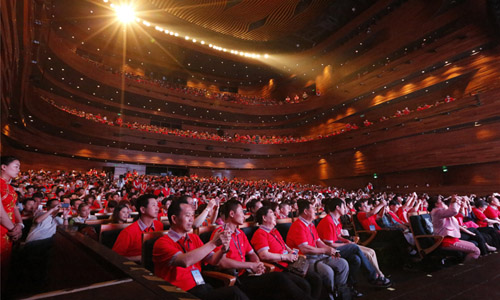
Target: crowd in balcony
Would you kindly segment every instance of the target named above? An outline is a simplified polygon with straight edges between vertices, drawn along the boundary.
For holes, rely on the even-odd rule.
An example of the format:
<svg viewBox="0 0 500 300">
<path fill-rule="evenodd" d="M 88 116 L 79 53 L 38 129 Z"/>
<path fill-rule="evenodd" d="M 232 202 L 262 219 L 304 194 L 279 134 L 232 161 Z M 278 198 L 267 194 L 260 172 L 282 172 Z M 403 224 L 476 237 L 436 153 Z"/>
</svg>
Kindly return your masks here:
<svg viewBox="0 0 500 300">
<path fill-rule="evenodd" d="M 202 89 L 188 86 L 166 80 L 155 78 L 151 78 L 145 75 L 134 74 L 129 72 L 126 72 L 116 69 L 93 60 L 86 56 L 82 55 L 80 56 L 97 67 L 115 75 L 124 75 L 128 78 L 142 84 L 146 84 L 153 85 L 168 89 L 173 92 L 179 94 L 191 95 L 197 97 L 202 97 L 211 100 L 218 100 L 247 105 L 281 105 L 285 103 L 296 103 L 300 102 L 298 99 L 297 102 L 278 101 L 274 99 L 270 98 L 251 95 L 246 95 L 237 93 L 223 92 L 212 92 L 206 89 Z"/>
<path fill-rule="evenodd" d="M 293 136 L 285 136 L 247 135 L 242 135 L 238 134 L 221 136 L 217 134 L 208 132 L 201 132 L 193 130 L 172 129 L 170 128 L 147 124 L 141 124 L 137 122 L 126 122 L 119 116 L 113 119 L 97 114 L 90 113 L 65 106 L 57 105 L 53 100 L 42 96 L 42 99 L 48 102 L 59 109 L 79 117 L 106 125 L 125 127 L 134 130 L 138 130 L 155 133 L 173 135 L 183 137 L 207 140 L 251 144 L 278 144 L 299 143 L 312 141 L 327 138 L 345 133 L 351 131 L 360 129 L 360 127 L 354 123 L 346 123 L 343 128 L 324 135 L 316 135 L 295 137 Z M 438 101 L 433 105 L 426 104 L 418 107 L 413 111 L 406 107 L 401 111 L 399 109 L 394 115 L 389 118 L 384 116 L 379 119 L 379 122 L 383 122 L 392 118 L 397 118 L 414 112 L 418 112 L 433 107 L 454 101 L 451 97 L 447 96 L 444 101 Z M 374 125 L 374 122 L 367 120 L 363 122 L 365 128 Z"/>
</svg>

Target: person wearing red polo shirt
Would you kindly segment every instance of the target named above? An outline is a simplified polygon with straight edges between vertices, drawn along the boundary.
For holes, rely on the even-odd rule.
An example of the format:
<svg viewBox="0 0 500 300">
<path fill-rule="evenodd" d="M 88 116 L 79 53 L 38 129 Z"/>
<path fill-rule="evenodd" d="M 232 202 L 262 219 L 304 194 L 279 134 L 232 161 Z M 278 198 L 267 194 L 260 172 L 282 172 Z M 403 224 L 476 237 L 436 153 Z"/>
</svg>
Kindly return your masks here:
<svg viewBox="0 0 500 300">
<path fill-rule="evenodd" d="M 246 236 L 237 226 L 244 224 L 245 218 L 241 203 L 236 200 L 229 200 L 224 205 L 223 211 L 225 218 L 225 225 L 216 229 L 212 234 L 211 241 L 218 232 L 229 231 L 231 239 L 229 250 L 222 258 L 219 263 L 220 268 L 225 269 L 236 270 L 238 275 L 239 287 L 251 299 L 259 300 L 264 299 L 295 299 L 299 300 L 306 299 L 312 299 L 307 292 L 281 272 L 275 272 L 265 273 L 265 267 L 253 250 Z"/>
<path fill-rule="evenodd" d="M 334 290 L 336 285 L 338 291 L 344 295 L 350 293 L 350 291 L 346 284 L 349 272 L 349 267 L 347 261 L 341 257 L 335 249 L 325 244 L 320 238 L 312 222 L 315 217 L 315 210 L 313 205 L 307 200 L 301 200 L 297 201 L 299 217 L 291 226 L 288 233 L 286 242 L 289 247 L 299 249 L 301 254 L 307 255 L 309 263 L 309 268 L 320 274 L 323 281 L 323 286 L 328 291 L 330 299 L 333 299 L 335 293 Z"/>
<path fill-rule="evenodd" d="M 488 225 L 496 226 L 500 225 L 500 221 L 496 219 L 490 219 L 485 215 L 485 211 L 488 206 L 487 202 L 483 200 L 477 200 L 475 206 L 471 209 L 476 218 L 476 222 L 479 226 L 478 231 L 482 233 L 490 236 L 488 243 L 491 243 L 492 246 L 496 248 L 500 248 L 500 232 L 496 229 Z M 464 196 L 465 201 L 469 200 L 467 196 Z"/>
<path fill-rule="evenodd" d="M 476 203 L 475 207 L 472 208 L 472 212 L 473 212 L 477 220 L 476 222 L 479 226 L 480 227 L 489 227 L 487 226 L 492 225 L 496 224 L 500 225 L 500 221 L 493 219 L 488 218 L 485 214 L 485 210 L 487 209 L 488 205 L 486 201 L 482 200 L 477 200 Z"/>
<path fill-rule="evenodd" d="M 290 262 L 296 261 L 298 257 L 298 251 L 293 251 L 284 241 L 281 235 L 275 227 L 276 225 L 276 217 L 272 209 L 268 206 L 264 206 L 257 211 L 256 216 L 257 223 L 261 224 L 254 234 L 251 240 L 252 245 L 261 260 L 267 262 L 272 263 L 277 266 L 276 271 L 280 272 L 286 268 Z M 321 277 L 315 272 L 310 272 L 305 275 L 306 283 L 303 278 L 291 273 L 283 273 L 288 276 L 299 285 L 310 291 L 311 295 L 314 299 L 319 299 L 321 295 L 321 286 L 322 288 Z M 308 282 L 310 286 L 306 286 Z"/>
<path fill-rule="evenodd" d="M 357 282 L 355 278 L 361 266 L 368 271 L 368 279 L 370 283 L 376 286 L 382 286 L 386 287 L 391 285 L 391 281 L 385 277 L 379 269 L 375 251 L 372 249 L 358 245 L 346 238 L 342 237 L 342 225 L 339 218 L 346 213 L 346 208 L 345 203 L 339 198 L 335 198 L 327 200 L 325 207 L 328 214 L 321 220 L 317 227 L 318 234 L 324 243 L 337 249 L 342 257 L 349 261 L 350 279 L 351 284 Z M 359 295 L 359 291 L 353 290 L 353 294 Z"/>
<path fill-rule="evenodd" d="M 381 227 L 376 223 L 377 214 L 386 204 L 386 200 L 383 200 L 376 206 L 372 209 L 369 206 L 366 199 L 362 199 L 355 203 L 355 207 L 358 212 L 356 216 L 361 224 L 365 230 L 375 231 L 376 230 L 381 230 Z"/>
<path fill-rule="evenodd" d="M 236 286 L 214 289 L 210 284 L 206 284 L 201 274 L 201 269 L 202 263 L 208 263 L 213 265 L 217 265 L 224 254 L 229 248 L 230 236 L 224 232 L 217 233 L 211 241 L 204 245 L 197 234 L 190 233 L 194 220 L 194 209 L 190 204 L 182 200 L 174 200 L 168 209 L 168 216 L 171 227 L 167 234 L 156 241 L 153 250 L 153 259 L 155 275 L 192 294 L 202 299 L 248 299 L 246 295 Z M 218 251 L 214 252 L 215 247 L 222 246 Z"/>
<path fill-rule="evenodd" d="M 398 253 L 402 259 L 408 255 L 412 255 L 416 254 L 416 251 L 405 237 L 403 231 L 399 230 L 380 230 L 382 229 L 376 222 L 377 218 L 380 217 L 379 212 L 386 207 L 387 203 L 386 199 L 382 199 L 378 205 L 373 208 L 367 203 L 368 199 L 363 199 L 355 203 L 355 207 L 358 212 L 356 216 L 365 230 L 375 231 L 379 231 L 377 234 L 377 238 L 388 242 L 393 245 L 399 250 Z"/>
<path fill-rule="evenodd" d="M 498 197 L 500 197 L 500 195 L 496 193 L 495 193 L 489 197 L 488 198 L 488 206 L 484 212 L 485 216 L 490 219 L 500 221 L 500 201 Z"/>
<path fill-rule="evenodd" d="M 142 252 L 142 232 L 160 231 L 163 230 L 163 224 L 156 220 L 159 209 L 154 195 L 150 194 L 145 194 L 136 199 L 136 208 L 139 214 L 139 219 L 121 231 L 112 249 L 115 252 L 133 261 L 140 261 Z"/>
</svg>

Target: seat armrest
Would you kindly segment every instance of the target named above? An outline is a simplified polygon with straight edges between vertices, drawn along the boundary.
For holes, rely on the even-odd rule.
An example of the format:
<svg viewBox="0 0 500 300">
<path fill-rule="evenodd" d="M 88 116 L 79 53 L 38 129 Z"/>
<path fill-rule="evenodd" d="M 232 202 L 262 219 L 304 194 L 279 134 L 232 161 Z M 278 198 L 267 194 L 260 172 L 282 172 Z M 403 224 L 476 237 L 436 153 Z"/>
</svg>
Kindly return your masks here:
<svg viewBox="0 0 500 300">
<path fill-rule="evenodd" d="M 263 263 L 266 269 L 266 273 L 273 272 L 274 272 L 276 267 L 272 264 L 264 262 Z"/>
<path fill-rule="evenodd" d="M 377 231 L 361 230 L 356 231 L 358 238 L 360 233 L 363 234 L 368 234 L 368 238 L 361 241 L 361 238 L 359 244 L 365 246 L 371 243 L 377 234 Z"/>
<path fill-rule="evenodd" d="M 440 248 L 441 243 L 444 238 L 444 236 L 430 235 L 416 235 L 414 237 L 417 242 L 417 247 L 420 253 L 419 253 L 421 257 L 422 257 L 432 252 L 438 248 L 439 246 Z M 435 243 L 431 246 L 425 249 L 421 247 L 419 242 L 417 241 L 422 238 L 433 238 Z"/>
<path fill-rule="evenodd" d="M 203 276 L 205 276 L 210 277 L 215 279 L 220 280 L 224 282 L 224 286 L 234 286 L 234 285 L 236 281 L 236 277 L 225 273 L 214 271 L 204 271 L 202 272 Z"/>
</svg>

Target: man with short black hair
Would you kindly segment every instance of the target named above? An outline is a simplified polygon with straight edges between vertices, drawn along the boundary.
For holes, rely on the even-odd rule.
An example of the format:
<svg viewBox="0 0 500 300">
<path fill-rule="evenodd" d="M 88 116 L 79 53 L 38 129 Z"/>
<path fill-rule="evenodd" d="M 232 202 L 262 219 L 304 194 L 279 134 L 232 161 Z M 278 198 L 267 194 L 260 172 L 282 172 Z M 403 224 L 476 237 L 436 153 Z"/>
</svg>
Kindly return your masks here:
<svg viewBox="0 0 500 300">
<path fill-rule="evenodd" d="M 289 202 L 287 201 L 282 201 L 279 205 L 279 215 L 276 217 L 279 219 L 289 218 L 289 214 L 291 211 L 291 207 Z"/>
<path fill-rule="evenodd" d="M 224 254 L 220 261 L 219 266 L 224 269 L 236 270 L 239 278 L 240 288 L 252 299 L 258 300 L 263 299 L 281 299 L 286 300 L 295 299 L 299 300 L 306 299 L 312 299 L 307 292 L 286 276 L 279 272 L 275 272 L 265 273 L 265 267 L 253 250 L 246 236 L 238 227 L 244 223 L 245 219 L 241 203 L 236 200 L 230 200 L 225 203 L 224 215 L 225 213 L 225 226 L 217 228 L 213 233 L 211 239 L 215 238 L 217 234 L 227 230 L 230 234 L 230 246 L 228 252 Z"/>
<path fill-rule="evenodd" d="M 121 231 L 112 249 L 112 250 L 129 259 L 137 262 L 141 260 L 142 250 L 142 233 L 146 232 L 159 231 L 163 230 L 163 224 L 157 220 L 158 208 L 157 202 L 155 196 L 151 194 L 145 194 L 136 199 L 136 209 L 139 214 L 139 219 Z"/>
<path fill-rule="evenodd" d="M 24 219 L 24 217 L 30 218 L 33 217 L 34 213 L 35 212 L 37 208 L 36 206 L 36 202 L 33 198 L 29 198 L 25 200 L 23 204 L 23 210 L 21 211 L 21 215 Z"/>
<path fill-rule="evenodd" d="M 287 243 L 289 247 L 299 249 L 301 254 L 307 255 L 309 263 L 309 268 L 319 273 L 323 280 L 323 285 L 327 290 L 331 299 L 333 299 L 335 292 L 335 286 L 343 295 L 350 294 L 346 284 L 349 272 L 349 267 L 347 261 L 341 257 L 335 249 L 327 245 L 320 239 L 313 222 L 316 216 L 314 207 L 308 200 L 299 200 L 297 203 L 298 207 L 299 219 L 292 224 L 287 235 Z"/>
<path fill-rule="evenodd" d="M 349 262 L 350 278 L 350 284 L 354 285 L 356 282 L 356 276 L 361 266 L 368 272 L 368 279 L 370 283 L 376 286 L 389 286 L 392 282 L 385 277 L 379 269 L 376 255 L 374 250 L 366 247 L 359 246 L 355 243 L 347 239 L 342 237 L 342 225 L 340 222 L 340 217 L 346 214 L 346 207 L 344 202 L 338 198 L 327 200 L 325 208 L 328 215 L 323 218 L 317 226 L 317 230 L 322 241 L 329 246 L 338 250 L 341 256 Z M 352 294 L 361 295 L 355 289 Z M 369 254 L 372 260 L 367 259 Z"/>
<path fill-rule="evenodd" d="M 218 233 L 208 244 L 203 244 L 198 235 L 190 233 L 194 219 L 194 209 L 186 200 L 174 200 L 168 208 L 168 216 L 171 227 L 167 234 L 162 237 L 155 242 L 153 250 L 153 258 L 155 274 L 160 277 L 178 287 L 202 299 L 248 299 L 239 288 L 234 286 L 215 289 L 210 285 L 205 283 L 201 271 L 202 262 L 214 265 L 218 264 L 223 254 L 229 247 L 229 238 L 227 234 L 223 233 Z M 214 253 L 214 251 L 219 246 L 223 247 Z"/>
<path fill-rule="evenodd" d="M 37 211 L 34 216 L 33 220 L 33 224 L 29 233 L 26 239 L 27 244 L 35 241 L 48 239 L 52 237 L 55 233 L 58 225 L 68 225 L 68 219 L 69 209 L 63 209 L 63 218 L 57 216 L 61 207 L 60 201 L 54 198 L 47 201 L 47 211 Z"/>
<path fill-rule="evenodd" d="M 72 218 L 71 222 L 74 223 L 78 223 L 83 224 L 87 222 L 85 221 L 92 220 L 97 220 L 97 218 L 95 215 L 91 215 L 90 212 L 90 206 L 86 203 L 81 203 L 78 208 L 78 215 L 73 218 Z"/>
<path fill-rule="evenodd" d="M 251 199 L 246 205 L 247 211 L 250 212 L 251 215 L 248 217 L 246 221 L 248 222 L 252 222 L 256 221 L 256 212 L 263 206 L 262 202 L 258 199 Z"/>
</svg>

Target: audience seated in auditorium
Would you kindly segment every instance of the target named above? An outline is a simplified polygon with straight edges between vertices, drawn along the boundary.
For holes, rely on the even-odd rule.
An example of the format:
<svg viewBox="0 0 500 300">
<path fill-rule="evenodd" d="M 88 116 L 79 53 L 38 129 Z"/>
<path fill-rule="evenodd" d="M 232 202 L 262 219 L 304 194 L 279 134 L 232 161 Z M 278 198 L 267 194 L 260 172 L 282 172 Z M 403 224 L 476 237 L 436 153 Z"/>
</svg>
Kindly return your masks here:
<svg viewBox="0 0 500 300">
<path fill-rule="evenodd" d="M 383 228 L 384 222 L 380 223 L 385 217 L 390 216 L 394 227 L 404 229 L 400 224 L 405 223 L 401 218 L 408 218 L 409 213 L 426 211 L 427 194 L 405 194 L 383 193 L 362 189 L 350 191 L 338 188 L 286 182 L 274 182 L 267 180 L 250 181 L 252 180 L 219 178 L 214 177 L 206 178 L 193 175 L 188 177 L 136 175 L 132 174 L 123 182 L 120 190 L 118 180 L 107 177 L 94 170 L 90 172 L 62 171 L 54 172 L 29 170 L 13 180 L 23 202 L 26 195 L 33 195 L 42 206 L 47 201 L 47 210 L 50 211 L 55 202 L 47 200 L 56 195 L 66 203 L 78 204 L 78 199 L 83 198 L 85 203 L 94 204 L 94 195 L 101 196 L 104 204 L 104 194 L 119 192 L 125 200 L 117 214 L 122 215 L 116 222 L 126 222 L 131 210 L 124 209 L 131 203 L 137 203 L 140 193 L 135 190 L 134 183 L 146 193 L 152 193 L 168 184 L 172 198 L 190 196 L 192 205 L 198 204 L 203 220 L 213 220 L 221 216 L 218 212 L 219 202 L 223 203 L 232 198 L 240 203 L 248 203 L 252 198 L 265 203 L 278 203 L 277 207 L 284 203 L 289 203 L 297 209 L 297 203 L 307 198 L 316 203 L 324 196 L 328 198 L 338 197 L 344 200 L 349 207 L 366 205 L 372 211 L 370 205 L 381 206 L 378 214 L 374 214 L 375 223 Z M 490 208 L 494 210 L 498 201 L 498 194 L 491 194 L 484 196 L 461 197 L 462 202 L 455 217 L 458 224 L 458 239 L 477 243 L 480 253 L 484 255 L 499 248 L 499 233 L 487 219 L 495 220 L 486 215 L 486 219 L 477 218 L 473 211 L 487 214 Z M 377 259 L 371 259 L 369 253 L 362 251 L 377 271 L 378 276 L 384 276 L 376 266 Z M 398 228 L 400 238 L 397 242 L 407 247 L 408 244 Z M 134 244 L 138 246 L 137 256 L 140 256 L 140 231 Z M 54 209 L 46 216 L 55 218 L 53 214 L 64 212 L 60 209 Z M 204 210 L 212 201 L 215 203 L 213 209 Z M 35 213 L 36 216 L 46 213 L 43 210 Z M 482 201 L 487 199 L 490 204 L 486 206 Z M 144 207 L 138 210 L 147 213 Z M 158 218 L 153 211 L 153 220 Z M 346 242 L 341 235 L 339 241 Z M 151 202 L 157 203 L 162 197 Z M 386 231 L 376 234 L 383 236 Z M 34 245 L 28 240 L 28 246 Z M 155 230 L 162 230 L 155 225 Z M 379 253 L 381 259 L 386 257 Z M 395 252 L 390 252 L 391 258 Z M 39 227 L 34 223 L 33 228 Z M 478 226 L 474 221 L 480 222 Z"/>
</svg>

